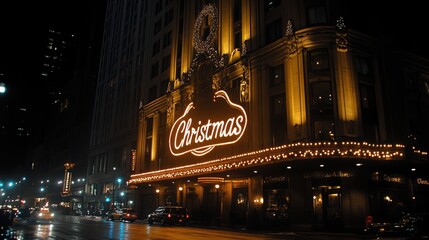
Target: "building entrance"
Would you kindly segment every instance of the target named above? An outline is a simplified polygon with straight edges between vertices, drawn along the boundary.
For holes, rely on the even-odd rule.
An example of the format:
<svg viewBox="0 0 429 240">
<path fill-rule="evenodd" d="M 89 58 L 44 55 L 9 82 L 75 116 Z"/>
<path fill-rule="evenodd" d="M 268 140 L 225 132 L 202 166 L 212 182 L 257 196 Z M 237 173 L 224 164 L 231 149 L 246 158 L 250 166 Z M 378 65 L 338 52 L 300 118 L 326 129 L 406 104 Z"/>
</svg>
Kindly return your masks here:
<svg viewBox="0 0 429 240">
<path fill-rule="evenodd" d="M 341 186 L 333 185 L 331 186 L 324 185 L 320 186 L 313 186 L 313 200 L 314 218 L 315 220 L 314 227 L 320 229 L 339 230 L 342 222 L 342 215 L 341 192 Z"/>
<path fill-rule="evenodd" d="M 232 201 L 231 216 L 231 224 L 236 225 L 242 225 L 246 226 L 247 224 L 248 208 L 249 208 L 248 203 L 248 190 L 247 186 L 242 188 L 234 188 L 233 191 Z"/>
</svg>

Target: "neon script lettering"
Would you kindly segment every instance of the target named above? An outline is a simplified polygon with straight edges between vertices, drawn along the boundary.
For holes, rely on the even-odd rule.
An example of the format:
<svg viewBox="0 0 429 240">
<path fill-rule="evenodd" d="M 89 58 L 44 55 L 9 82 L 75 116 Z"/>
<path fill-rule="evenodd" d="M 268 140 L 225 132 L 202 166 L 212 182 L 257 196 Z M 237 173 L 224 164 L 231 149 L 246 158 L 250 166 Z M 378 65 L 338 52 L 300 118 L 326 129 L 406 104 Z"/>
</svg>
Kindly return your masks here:
<svg viewBox="0 0 429 240">
<path fill-rule="evenodd" d="M 172 154 L 177 156 L 190 152 L 197 156 L 201 156 L 207 154 L 216 146 L 221 145 L 232 144 L 238 141 L 242 136 L 245 130 L 247 123 L 247 114 L 241 106 L 231 102 L 225 91 L 219 91 L 215 93 L 213 103 L 209 107 L 197 112 L 194 107 L 193 103 L 189 104 L 184 113 L 173 125 L 170 133 L 169 142 L 170 150 Z"/>
</svg>

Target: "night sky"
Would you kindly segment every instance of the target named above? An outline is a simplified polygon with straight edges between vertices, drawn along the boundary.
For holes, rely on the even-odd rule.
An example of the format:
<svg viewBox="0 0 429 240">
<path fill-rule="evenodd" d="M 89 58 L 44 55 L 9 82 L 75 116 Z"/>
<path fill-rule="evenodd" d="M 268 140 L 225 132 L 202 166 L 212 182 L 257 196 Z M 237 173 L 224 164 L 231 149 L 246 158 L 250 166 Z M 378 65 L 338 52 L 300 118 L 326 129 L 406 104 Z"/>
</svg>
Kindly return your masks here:
<svg viewBox="0 0 429 240">
<path fill-rule="evenodd" d="M 0 4 L 0 73 L 5 74 L 3 81 L 7 84 L 8 90 L 7 95 L 0 97 L 0 101 L 6 100 L 11 104 L 22 104 L 37 109 L 40 80 L 42 51 L 45 47 L 46 33 L 51 25 L 58 29 L 63 29 L 78 36 L 85 31 L 85 24 L 91 14 L 91 8 L 97 5 L 101 0 L 68 0 L 12 1 L 2 0 Z M 387 38 L 399 46 L 429 59 L 429 38 L 425 36 L 428 22 L 426 15 L 429 10 L 429 3 L 425 1 L 406 1 L 407 5 L 392 2 L 388 2 L 390 6 L 385 6 L 383 2 L 372 1 L 377 5 L 370 9 L 366 8 L 367 1 L 357 1 L 356 11 L 352 14 L 353 19 L 345 19 L 347 25 L 348 21 L 355 23 L 360 22 L 367 24 L 372 24 L 382 32 L 388 36 Z M 0 180 L 13 176 L 14 171 L 19 172 L 24 160 L 26 149 L 22 148 L 23 143 L 17 142 L 0 136 Z M 364 19 L 368 15 L 377 16 L 370 21 Z"/>
<path fill-rule="evenodd" d="M 13 106 L 26 107 L 30 109 L 30 120 L 35 123 L 37 118 L 40 117 L 36 111 L 40 108 L 41 90 L 41 61 L 43 57 L 43 51 L 46 45 L 46 35 L 50 27 L 66 32 L 72 33 L 79 37 L 87 31 L 86 24 L 91 14 L 91 7 L 101 0 L 92 1 L 76 0 L 63 0 L 57 1 L 55 0 L 43 1 L 0 1 L 0 73 L 5 74 L 0 81 L 5 82 L 7 89 L 6 95 L 0 96 L 0 101 L 7 101 L 9 106 Z M 15 173 L 21 174 L 23 165 L 25 159 L 26 145 L 22 140 L 16 139 L 11 136 L 0 135 L 0 181 L 8 177 L 14 177 Z M 30 125 L 33 129 L 38 126 Z"/>
</svg>

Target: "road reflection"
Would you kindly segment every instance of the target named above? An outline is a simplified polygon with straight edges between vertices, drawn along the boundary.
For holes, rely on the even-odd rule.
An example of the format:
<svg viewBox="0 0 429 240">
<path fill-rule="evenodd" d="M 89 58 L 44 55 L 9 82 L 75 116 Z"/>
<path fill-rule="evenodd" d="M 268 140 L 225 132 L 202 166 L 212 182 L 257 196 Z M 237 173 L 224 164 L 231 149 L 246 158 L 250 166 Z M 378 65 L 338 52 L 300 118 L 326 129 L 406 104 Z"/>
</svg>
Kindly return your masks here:
<svg viewBox="0 0 429 240">
<path fill-rule="evenodd" d="M 230 239 L 237 240 L 266 240 L 270 239 L 307 240 L 312 239 L 322 240 L 342 239 L 340 240 L 351 239 L 362 239 L 361 236 L 342 236 L 328 235 L 324 236 L 318 235 L 298 235 L 291 232 L 267 233 L 253 233 L 237 230 L 227 230 L 203 228 L 192 226 L 171 226 L 149 225 L 141 222 L 127 223 L 116 221 L 106 221 L 105 219 L 99 218 L 72 216 L 58 216 L 52 224 L 43 224 L 31 222 L 19 224 L 13 226 L 15 239 L 19 240 L 24 239 L 43 240 L 47 239 L 100 240 L 142 240 L 146 239 L 157 240 L 164 240 L 168 239 L 183 240 L 201 239 L 206 240 Z"/>
</svg>

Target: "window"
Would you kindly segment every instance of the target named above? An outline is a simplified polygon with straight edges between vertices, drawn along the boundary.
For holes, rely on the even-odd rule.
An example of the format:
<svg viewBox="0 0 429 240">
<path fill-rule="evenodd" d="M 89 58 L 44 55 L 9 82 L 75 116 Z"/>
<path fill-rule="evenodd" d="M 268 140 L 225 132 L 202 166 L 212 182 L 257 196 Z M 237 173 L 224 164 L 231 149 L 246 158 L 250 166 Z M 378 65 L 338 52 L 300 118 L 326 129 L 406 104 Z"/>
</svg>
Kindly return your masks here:
<svg viewBox="0 0 429 240">
<path fill-rule="evenodd" d="M 272 144 L 273 146 L 280 145 L 286 143 L 287 139 L 286 130 L 286 112 L 284 80 L 284 75 L 283 73 L 285 65 L 281 64 L 270 68 L 269 72 L 270 96 L 270 128 Z"/>
<path fill-rule="evenodd" d="M 264 1 L 264 5 L 265 11 L 266 13 L 275 8 L 281 5 L 281 0 L 266 0 Z"/>
<path fill-rule="evenodd" d="M 171 56 L 169 53 L 168 55 L 163 57 L 162 63 L 162 67 L 161 71 L 163 72 L 169 68 L 170 66 Z"/>
<path fill-rule="evenodd" d="M 332 90 L 332 78 L 330 70 L 330 59 L 328 49 L 317 49 L 308 52 L 308 87 L 309 93 L 311 121 L 314 140 L 335 140 L 334 114 L 333 107 L 334 104 Z"/>
<path fill-rule="evenodd" d="M 421 80 L 422 78 L 422 91 L 425 95 L 429 95 L 429 76 L 427 75 L 422 75 Z"/>
<path fill-rule="evenodd" d="M 162 9 L 162 0 L 160 0 L 156 2 L 155 7 L 155 14 L 158 14 Z"/>
<path fill-rule="evenodd" d="M 272 142 L 273 146 L 277 146 L 286 143 L 286 117 L 285 94 L 283 93 L 278 95 L 271 97 L 271 103 L 270 101 L 271 109 L 271 130 Z"/>
<path fill-rule="evenodd" d="M 356 71 L 360 80 L 365 82 L 372 83 L 374 80 L 372 68 L 370 59 L 363 57 L 356 57 L 355 63 L 356 65 Z"/>
<path fill-rule="evenodd" d="M 310 71 L 316 71 L 329 70 L 329 55 L 327 51 L 325 50 L 318 50 L 310 52 Z"/>
<path fill-rule="evenodd" d="M 172 22 L 174 14 L 174 10 L 172 7 L 170 10 L 165 13 L 164 20 L 164 26 L 166 26 L 170 23 Z"/>
<path fill-rule="evenodd" d="M 335 140 L 334 129 L 334 125 L 333 121 L 325 120 L 317 120 L 313 122 L 315 123 L 314 124 L 315 140 Z"/>
<path fill-rule="evenodd" d="M 157 61 L 156 63 L 152 65 L 151 70 L 151 78 L 153 78 L 157 76 L 158 74 L 158 65 L 159 65 Z"/>
<path fill-rule="evenodd" d="M 155 85 L 149 88 L 149 101 L 152 101 L 156 99 L 157 97 L 157 86 Z"/>
<path fill-rule="evenodd" d="M 90 194 L 93 195 L 97 195 L 97 184 L 91 184 L 90 187 Z"/>
<path fill-rule="evenodd" d="M 154 35 L 155 35 L 159 32 L 160 32 L 162 25 L 162 19 L 160 19 L 155 23 L 154 28 Z"/>
<path fill-rule="evenodd" d="M 151 160 L 152 142 L 152 136 L 153 122 L 153 118 L 147 118 L 146 121 L 146 137 L 145 156 L 145 163 L 148 164 Z"/>
<path fill-rule="evenodd" d="M 165 94 L 167 90 L 169 82 L 169 79 L 167 79 L 163 80 L 160 84 L 160 89 L 161 95 Z"/>
<path fill-rule="evenodd" d="M 164 35 L 163 40 L 163 48 L 165 48 L 169 46 L 170 46 L 171 42 L 172 35 L 172 31 L 169 31 L 168 33 Z"/>
<path fill-rule="evenodd" d="M 378 117 L 376 100 L 375 89 L 375 79 L 372 66 L 372 59 L 365 57 L 361 56 L 357 56 L 355 59 L 355 63 L 356 73 L 359 84 L 360 108 L 362 116 L 362 126 L 363 136 L 365 140 L 375 142 L 379 142 L 378 123 Z"/>
<path fill-rule="evenodd" d="M 234 49 L 241 48 L 242 37 L 241 24 L 241 0 L 234 0 L 233 18 L 234 30 Z"/>
<path fill-rule="evenodd" d="M 278 19 L 268 24 L 266 27 L 265 39 L 266 43 L 267 44 L 271 43 L 281 38 L 282 36 L 282 25 L 281 18 Z"/>
<path fill-rule="evenodd" d="M 312 106 L 316 108 L 322 113 L 323 110 L 327 108 L 331 108 L 332 104 L 332 98 L 331 83 L 327 81 L 323 81 L 319 82 L 315 82 L 311 84 L 311 102 Z"/>
<path fill-rule="evenodd" d="M 154 56 L 159 53 L 160 49 L 160 40 L 157 40 L 153 45 L 152 56 Z"/>
<path fill-rule="evenodd" d="M 327 23 L 326 3 L 326 0 L 308 0 L 307 3 L 307 16 L 308 24 L 310 25 L 314 25 Z"/>
<path fill-rule="evenodd" d="M 272 87 L 277 86 L 283 84 L 284 84 L 283 73 L 283 65 L 279 65 L 271 69 L 270 75 L 270 84 Z"/>
</svg>

